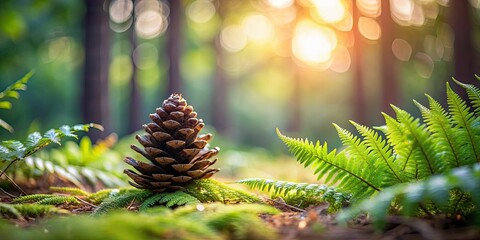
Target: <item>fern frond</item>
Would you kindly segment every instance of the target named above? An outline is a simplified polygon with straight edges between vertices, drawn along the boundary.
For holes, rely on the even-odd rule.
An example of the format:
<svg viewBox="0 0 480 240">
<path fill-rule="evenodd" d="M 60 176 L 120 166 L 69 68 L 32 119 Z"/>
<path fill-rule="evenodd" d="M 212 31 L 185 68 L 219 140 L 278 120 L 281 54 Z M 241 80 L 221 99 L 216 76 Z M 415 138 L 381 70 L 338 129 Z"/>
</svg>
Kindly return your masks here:
<svg viewBox="0 0 480 240">
<path fill-rule="evenodd" d="M 142 211 L 146 210 L 146 209 L 151 207 L 157 203 L 165 205 L 167 207 L 180 206 L 199 203 L 201 202 L 196 198 L 189 194 L 182 191 L 174 191 L 176 192 L 168 193 L 159 193 L 149 197 L 149 198 L 145 199 L 141 205 L 139 206 L 139 210 Z"/>
<path fill-rule="evenodd" d="M 369 168 L 367 164 L 363 161 L 356 161 L 346 156 L 345 152 L 336 153 L 336 149 L 328 153 L 328 148 L 326 143 L 322 145 L 318 142 L 315 145 L 307 140 L 296 139 L 287 137 L 281 134 L 277 128 L 277 133 L 279 137 L 288 147 L 291 153 L 295 155 L 296 159 L 306 167 L 311 165 L 319 179 L 325 177 L 325 184 L 338 184 L 338 189 L 352 195 L 352 199 L 360 199 L 364 197 L 370 196 L 381 190 L 382 177 L 378 168 Z"/>
<path fill-rule="evenodd" d="M 141 202 L 153 194 L 152 192 L 144 190 L 138 189 L 129 188 L 122 191 L 113 194 L 111 193 L 109 197 L 103 201 L 95 211 L 94 214 L 99 215 L 104 214 L 112 210 L 123 208 L 135 201 Z"/>
<path fill-rule="evenodd" d="M 72 204 L 76 205 L 81 203 L 74 197 L 72 196 L 54 195 L 49 196 L 51 197 L 45 198 L 36 202 L 37 204 L 46 205 L 57 205 L 68 204 Z"/>
<path fill-rule="evenodd" d="M 31 133 L 23 143 L 22 142 L 10 140 L 11 141 L 3 141 L 0 145 L 0 161 L 14 161 L 21 160 L 29 156 L 52 143 L 60 144 L 60 140 L 65 137 L 76 137 L 75 133 L 79 131 L 87 131 L 91 128 L 103 129 L 100 125 L 94 124 L 86 124 L 82 125 L 68 126 L 63 126 L 58 129 L 51 129 L 42 135 L 38 132 Z"/>
<path fill-rule="evenodd" d="M 87 197 L 91 195 L 91 193 L 89 193 L 79 188 L 65 187 L 55 187 L 53 186 L 49 188 L 52 192 L 58 193 L 62 193 L 77 196 L 85 196 Z"/>
<path fill-rule="evenodd" d="M 469 84 L 465 84 L 459 81 L 454 78 L 452 78 L 455 83 L 467 90 L 467 94 L 477 115 L 480 115 L 480 89 L 473 85 Z M 479 76 L 476 76 L 477 79 L 480 80 Z"/>
<path fill-rule="evenodd" d="M 210 202 L 235 203 L 241 203 L 239 202 L 249 203 L 260 202 L 259 198 L 253 195 L 241 190 L 233 188 L 215 180 L 211 179 L 202 179 L 194 181 L 190 185 L 186 186 L 184 191 L 197 199 L 201 202 L 205 203 Z"/>
<path fill-rule="evenodd" d="M 13 215 L 17 218 L 26 217 L 36 217 L 45 216 L 53 214 L 69 215 L 70 213 L 68 210 L 60 209 L 51 205 L 42 205 L 34 203 L 24 204 L 12 204 L 0 203 L 0 213 L 5 214 Z"/>
<path fill-rule="evenodd" d="M 381 169 L 384 179 L 382 185 L 383 186 L 389 186 L 403 181 L 403 174 L 396 163 L 394 163 L 394 158 L 391 147 L 388 145 L 386 140 L 374 130 L 367 127 L 354 122 L 350 121 L 355 127 L 360 134 L 364 137 L 363 141 L 367 147 L 367 152 L 375 162 L 374 167 Z"/>
<path fill-rule="evenodd" d="M 452 90 L 450 86 L 447 81 L 447 100 L 449 108 L 450 113 L 452 116 L 452 121 L 456 126 L 455 130 L 464 137 L 458 139 L 464 139 L 461 145 L 465 144 L 469 146 L 468 150 L 474 158 L 471 162 L 480 162 L 480 148 L 479 144 L 477 144 L 480 140 L 480 128 L 479 119 L 476 119 L 473 112 L 470 112 L 470 109 L 462 98 Z"/>
<path fill-rule="evenodd" d="M 26 90 L 26 84 L 33 74 L 33 71 L 32 71 L 28 73 L 23 77 L 7 87 L 4 91 L 0 92 L 0 109 L 11 109 L 12 105 L 10 101 L 4 99 L 13 98 L 18 99 L 20 96 L 19 91 L 23 91 Z M 14 131 L 13 127 L 6 122 L 4 120 L 0 119 L 0 126 L 10 132 Z"/>
<path fill-rule="evenodd" d="M 421 179 L 437 173 L 441 170 L 441 164 L 436 159 L 435 147 L 433 144 L 425 125 L 420 123 L 420 119 L 416 119 L 404 110 L 392 105 L 393 108 L 397 116 L 397 120 L 402 128 L 404 129 L 405 139 L 411 146 L 410 158 L 411 158 L 410 162 L 405 169 L 408 172 L 413 173 L 414 179 Z"/>
<path fill-rule="evenodd" d="M 109 197 L 112 192 L 115 192 L 119 190 L 117 189 L 103 189 L 89 195 L 86 199 L 90 202 L 94 203 L 95 204 L 99 204 Z"/>
<path fill-rule="evenodd" d="M 32 195 L 27 195 L 19 197 L 16 198 L 11 201 L 14 203 L 20 203 L 33 202 L 37 202 L 42 200 L 48 198 L 52 197 L 52 194 L 30 194 Z"/>
<path fill-rule="evenodd" d="M 422 203 L 430 201 L 442 207 L 448 211 L 444 214 L 454 214 L 459 211 L 462 214 L 468 214 L 474 212 L 477 218 L 480 219 L 480 211 L 478 207 L 456 208 L 445 208 L 449 201 L 449 197 L 458 189 L 471 196 L 469 201 L 467 197 L 463 200 L 473 202 L 477 207 L 480 203 L 480 164 L 475 164 L 471 166 L 465 166 L 453 169 L 446 173 L 430 177 L 418 182 L 399 184 L 386 189 L 373 198 L 365 200 L 355 206 L 341 212 L 338 216 L 339 221 L 345 222 L 364 211 L 368 212 L 372 215 L 377 226 L 380 226 L 387 214 L 387 210 L 392 205 L 394 201 L 401 201 L 404 207 L 404 213 L 408 215 L 413 215 L 421 210 L 412 210 L 413 207 L 418 207 Z M 462 206 L 468 206 L 466 203 Z M 453 199 L 459 199 L 454 197 Z"/>
<path fill-rule="evenodd" d="M 300 183 L 281 181 L 277 181 L 268 179 L 256 178 L 248 178 L 236 182 L 249 186 L 250 188 L 268 192 L 272 195 L 272 198 L 280 197 L 285 200 L 289 204 L 298 204 L 300 201 L 302 206 L 307 207 L 310 205 L 319 204 L 323 202 L 328 202 L 332 211 L 337 210 L 344 206 L 348 205 L 351 196 L 337 191 L 334 187 L 329 187 L 325 185 L 316 184 Z M 291 199 L 296 202 L 288 201 Z"/>
</svg>

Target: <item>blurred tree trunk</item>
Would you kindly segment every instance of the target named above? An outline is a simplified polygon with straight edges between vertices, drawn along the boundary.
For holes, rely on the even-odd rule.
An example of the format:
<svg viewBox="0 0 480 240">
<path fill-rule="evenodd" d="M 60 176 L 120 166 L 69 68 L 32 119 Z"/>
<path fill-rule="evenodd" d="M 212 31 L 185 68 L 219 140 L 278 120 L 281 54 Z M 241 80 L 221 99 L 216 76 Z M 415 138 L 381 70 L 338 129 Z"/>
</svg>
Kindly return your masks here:
<svg viewBox="0 0 480 240">
<path fill-rule="evenodd" d="M 477 82 L 475 79 L 475 49 L 473 45 L 471 10 L 468 1 L 450 1 L 450 15 L 451 25 L 454 30 L 454 76 L 456 79 L 465 83 L 476 84 Z M 467 95 L 464 90 L 456 91 L 465 99 Z M 454 83 L 451 87 L 457 87 Z M 480 74 L 477 71 L 476 74 Z"/>
<path fill-rule="evenodd" d="M 183 10 L 182 1 L 178 0 L 168 0 L 169 6 L 170 7 L 169 24 L 167 34 L 166 50 L 169 61 L 168 78 L 167 93 L 168 95 L 175 92 L 181 93 L 182 87 L 182 81 L 180 71 L 180 62 L 182 42 L 182 28 Z"/>
<path fill-rule="evenodd" d="M 128 132 L 132 133 L 140 129 L 142 124 L 141 119 L 142 119 L 141 115 L 142 111 L 141 106 L 141 96 L 139 90 L 137 76 L 137 67 L 135 63 L 135 59 L 134 52 L 138 45 L 137 39 L 134 26 L 135 18 L 135 12 L 132 12 L 133 23 L 128 32 L 130 36 L 130 42 L 132 47 L 131 51 L 132 71 L 132 76 L 130 82 L 130 97 L 128 115 Z M 135 6 L 135 0 L 133 2 Z"/>
<path fill-rule="evenodd" d="M 227 91 L 228 93 L 227 84 L 227 77 L 225 72 L 221 65 L 225 60 L 225 51 L 222 47 L 220 41 L 220 30 L 216 36 L 213 43 L 216 55 L 216 61 L 215 74 L 213 82 L 212 99 L 212 124 L 219 133 L 226 136 L 229 126 L 227 106 L 228 104 Z M 226 13 L 228 1 L 223 1 L 217 0 L 216 4 L 221 21 L 223 20 Z"/>
<path fill-rule="evenodd" d="M 389 114 L 393 114 L 393 111 L 389 104 L 398 104 L 399 99 L 399 86 L 395 64 L 395 57 L 392 51 L 392 44 L 394 39 L 395 33 L 395 25 L 391 16 L 391 13 L 389 1 L 381 1 L 381 14 L 379 19 L 379 23 L 381 28 L 381 51 L 380 64 L 382 91 L 382 111 Z"/>
<path fill-rule="evenodd" d="M 83 121 L 87 123 L 91 122 L 100 124 L 104 126 L 105 132 L 95 131 L 91 131 L 89 134 L 93 141 L 106 136 L 110 129 L 108 82 L 109 56 L 109 51 L 110 47 L 109 42 L 109 17 L 107 12 L 103 10 L 104 1 L 94 0 L 85 0 L 86 11 L 84 20 L 85 38 L 85 59 L 84 74 L 82 90 L 82 111 Z"/>
<path fill-rule="evenodd" d="M 366 115 L 367 111 L 367 106 L 365 96 L 364 83 L 362 53 L 363 44 L 364 42 L 358 28 L 358 22 L 360 15 L 357 5 L 358 0 L 356 0 L 353 5 L 353 24 L 352 29 L 354 37 L 354 45 L 352 49 L 352 66 L 354 67 L 353 92 L 352 102 L 354 117 L 355 121 L 361 124 L 367 124 L 367 119 Z"/>
</svg>

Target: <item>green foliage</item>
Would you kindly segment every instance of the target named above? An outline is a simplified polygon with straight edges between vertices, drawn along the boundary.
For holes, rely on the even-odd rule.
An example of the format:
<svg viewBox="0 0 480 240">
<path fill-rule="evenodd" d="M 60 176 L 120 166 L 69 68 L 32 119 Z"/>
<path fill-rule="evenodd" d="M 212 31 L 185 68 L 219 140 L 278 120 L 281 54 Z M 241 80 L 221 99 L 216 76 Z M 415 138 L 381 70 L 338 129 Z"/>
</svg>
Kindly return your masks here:
<svg viewBox="0 0 480 240">
<path fill-rule="evenodd" d="M 251 188 L 256 189 L 270 193 L 272 198 L 281 198 L 288 204 L 303 208 L 313 205 L 317 205 L 324 202 L 328 202 L 330 211 L 335 211 L 349 204 L 350 196 L 337 191 L 334 187 L 329 187 L 325 185 L 302 183 L 298 183 L 258 178 L 250 178 L 237 181 L 237 183 L 245 184 Z"/>
<path fill-rule="evenodd" d="M 140 204 L 139 210 L 142 211 L 153 206 L 154 205 L 158 203 L 159 204 L 165 205 L 167 207 L 181 206 L 185 205 L 194 204 L 200 203 L 200 201 L 196 198 L 189 194 L 182 191 L 175 191 L 177 192 L 167 193 L 158 193 L 149 197 L 149 198 L 145 199 L 141 205 Z"/>
<path fill-rule="evenodd" d="M 60 209 L 50 205 L 43 205 L 32 203 L 34 204 L 12 204 L 0 203 L 0 214 L 9 217 L 13 216 L 18 219 L 21 219 L 27 217 L 35 217 L 46 216 L 54 214 L 60 214 L 64 215 L 70 213 L 66 210 Z"/>
<path fill-rule="evenodd" d="M 102 127 L 99 125 L 91 123 L 92 124 L 83 124 L 71 126 L 64 125 L 57 129 L 51 129 L 44 133 L 43 135 L 38 132 L 36 132 L 29 134 L 24 142 L 14 140 L 2 141 L 0 145 L 0 161 L 7 161 L 11 162 L 13 161 L 22 160 L 36 152 L 52 143 L 56 143 L 60 145 L 60 140 L 65 137 L 72 137 L 77 138 L 76 132 L 83 131 L 87 131 L 91 128 L 94 128 L 102 130 Z"/>
<path fill-rule="evenodd" d="M 220 182 L 216 181 L 212 179 L 201 179 L 193 182 L 185 188 L 185 192 L 193 196 L 203 203 L 210 202 L 234 203 L 238 203 L 242 202 L 247 203 L 251 203 L 260 202 L 260 199 L 257 197 L 244 191 L 228 186 Z"/>
<path fill-rule="evenodd" d="M 0 222 L 0 231 L 4 239 L 68 239 L 73 237 L 80 239 L 278 239 L 274 231 L 259 219 L 257 215 L 262 213 L 275 214 L 279 211 L 269 206 L 256 204 L 228 205 L 216 203 L 181 207 L 173 210 L 162 207 L 151 208 L 146 211 L 136 213 L 125 211 L 119 211 L 95 217 L 89 216 L 73 216 L 60 219 L 52 219 L 44 221 L 27 229 L 22 229 Z"/>
<path fill-rule="evenodd" d="M 168 192 L 162 193 L 157 193 L 146 190 L 127 188 L 121 189 L 117 191 L 111 191 L 106 192 L 101 196 L 109 195 L 103 201 L 95 212 L 98 214 L 102 214 L 115 209 L 123 208 L 135 202 L 140 203 L 140 210 L 145 210 L 156 204 L 160 204 L 169 207 L 188 205 L 196 203 L 207 203 L 211 202 L 232 203 L 247 203 L 260 202 L 259 198 L 246 192 L 233 188 L 212 179 L 202 179 L 194 181 L 189 185 L 187 185 L 183 191 Z"/>
<path fill-rule="evenodd" d="M 456 82 L 467 90 L 473 109 L 468 106 L 466 102 L 447 85 L 447 93 L 448 111 L 431 97 L 426 95 L 430 106 L 426 107 L 415 101 L 422 114 L 423 122 L 409 113 L 397 107 L 392 106 L 396 114 L 396 119 L 384 113 L 386 125 L 372 129 L 352 122 L 360 136 L 354 134 L 334 124 L 339 136 L 343 143 L 344 147 L 343 151 L 328 150 L 327 143 L 322 144 L 318 141 L 314 143 L 307 140 L 297 139 L 284 136 L 277 130 L 277 134 L 295 156 L 300 163 L 315 170 L 315 174 L 327 184 L 336 184 L 338 191 L 353 195 L 351 201 L 357 202 L 381 193 L 376 199 L 370 202 L 380 216 L 390 210 L 390 206 L 399 206 L 408 209 L 408 213 L 423 214 L 432 212 L 450 214 L 461 209 L 469 209 L 471 202 L 468 197 L 473 189 L 463 188 L 450 181 L 442 181 L 446 176 L 441 175 L 432 182 L 427 180 L 432 192 L 427 191 L 422 183 L 407 185 L 403 183 L 416 182 L 438 174 L 444 173 L 455 167 L 459 167 L 480 162 L 480 99 L 480 90 L 472 85 Z M 406 193 L 413 195 L 400 199 L 393 198 L 404 188 L 395 186 L 411 186 Z M 446 197 L 457 200 L 448 202 L 456 207 L 438 207 L 438 202 Z M 424 196 L 429 196 L 432 203 L 425 203 L 413 206 L 408 204 L 417 200 L 424 200 Z M 470 186 L 475 183 L 476 179 L 464 179 L 466 184 Z M 465 192 L 451 190 L 457 186 Z M 449 190 L 440 191 L 442 187 Z M 406 203 L 401 201 L 407 199 Z"/>
<path fill-rule="evenodd" d="M 477 163 L 472 166 L 462 166 L 440 175 L 436 175 L 417 182 L 399 184 L 385 189 L 375 197 L 365 200 L 354 206 L 341 212 L 338 217 L 340 221 L 344 222 L 364 211 L 369 212 L 372 216 L 377 226 L 382 226 L 385 217 L 391 207 L 397 208 L 397 210 L 406 215 L 411 216 L 417 213 L 416 208 L 422 205 L 429 204 L 434 206 L 438 211 L 447 212 L 454 214 L 466 215 L 474 212 L 478 224 L 480 224 L 480 193 L 480 164 Z M 401 203 L 401 207 L 395 206 L 396 202 Z M 429 210 L 424 208 L 422 210 Z"/>
<path fill-rule="evenodd" d="M 33 71 L 29 72 L 25 76 L 18 80 L 14 83 L 7 87 L 4 91 L 0 92 L 0 109 L 11 109 L 12 105 L 10 101 L 6 99 L 12 98 L 17 99 L 21 96 L 20 95 L 19 91 L 23 91 L 27 88 L 26 84 L 33 74 Z M 1 119 L 0 120 L 0 127 L 1 127 L 9 131 L 9 132 L 13 132 L 13 127 L 11 127 L 8 123 Z"/>
<path fill-rule="evenodd" d="M 126 188 L 116 191 L 111 191 L 108 198 L 103 201 L 95 211 L 95 214 L 101 215 L 113 210 L 118 209 L 124 208 L 136 201 L 138 202 L 142 202 L 146 199 L 152 195 L 152 192 L 145 190 L 130 188 Z"/>
<path fill-rule="evenodd" d="M 91 194 L 83 190 L 78 188 L 64 187 L 50 187 L 50 190 L 56 193 L 60 193 L 72 195 L 79 196 L 87 196 L 87 197 L 91 195 Z"/>
<path fill-rule="evenodd" d="M 83 137 L 78 144 L 71 141 L 66 142 L 60 149 L 53 149 L 39 153 L 34 157 L 29 157 L 25 159 L 25 163 L 10 171 L 10 175 L 34 180 L 49 174 L 57 176 L 74 184 L 78 187 L 89 186 L 93 189 L 97 188 L 100 184 L 107 187 L 117 187 L 126 185 L 123 180 L 124 176 L 120 171 L 115 171 L 115 167 L 118 166 L 118 159 L 120 159 L 120 155 L 110 149 L 116 140 L 116 136 L 111 136 L 94 144 L 93 145 L 87 136 Z"/>
<path fill-rule="evenodd" d="M 13 201 L 11 202 L 18 203 L 33 202 L 38 204 L 45 205 L 53 205 L 70 204 L 75 204 L 73 205 L 80 204 L 80 203 L 75 197 L 71 196 L 64 195 L 46 194 L 32 194 L 13 199 Z"/>
</svg>

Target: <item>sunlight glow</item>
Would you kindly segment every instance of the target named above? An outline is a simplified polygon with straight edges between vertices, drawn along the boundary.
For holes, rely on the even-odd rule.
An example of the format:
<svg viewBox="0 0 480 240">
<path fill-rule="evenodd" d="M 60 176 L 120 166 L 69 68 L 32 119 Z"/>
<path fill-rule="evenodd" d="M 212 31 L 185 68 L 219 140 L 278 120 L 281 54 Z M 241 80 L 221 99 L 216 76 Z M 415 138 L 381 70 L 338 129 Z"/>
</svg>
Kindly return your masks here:
<svg viewBox="0 0 480 240">
<path fill-rule="evenodd" d="M 348 49 L 343 46 L 338 46 L 336 50 L 334 52 L 332 62 L 330 66 L 330 69 L 335 72 L 339 73 L 343 73 L 348 71 L 351 65 L 351 57 L 349 52 Z"/>
<path fill-rule="evenodd" d="M 381 29 L 378 23 L 378 22 L 371 18 L 365 17 L 360 17 L 359 20 L 358 25 L 359 31 L 366 39 L 373 40 L 377 40 L 380 38 L 381 34 Z"/>
<path fill-rule="evenodd" d="M 247 42 L 248 39 L 241 26 L 236 25 L 232 25 L 225 28 L 221 31 L 220 38 L 221 45 L 228 51 L 232 52 L 236 52 L 240 51 L 246 46 Z"/>
<path fill-rule="evenodd" d="M 376 17 L 380 16 L 381 10 L 381 1 L 379 0 L 357 0 L 356 3 L 357 6 L 361 13 L 366 16 L 371 17 Z"/>
<path fill-rule="evenodd" d="M 215 15 L 216 11 L 215 7 L 211 1 L 205 0 L 197 0 L 188 5 L 188 6 L 186 10 L 186 13 L 189 18 L 193 21 L 197 23 L 205 23 L 212 19 Z"/>
<path fill-rule="evenodd" d="M 292 49 L 294 56 L 300 60 L 305 62 L 314 64 L 327 62 L 331 57 L 332 51 L 336 48 L 337 44 L 337 38 L 334 32 L 329 28 L 319 26 L 312 22 L 308 21 L 302 21 L 296 27 L 292 45 Z"/>
<path fill-rule="evenodd" d="M 146 10 L 138 15 L 135 26 L 138 34 L 141 37 L 148 39 L 154 38 L 154 37 L 158 36 L 166 30 L 167 26 L 167 21 L 165 17 L 160 14 L 160 12 L 153 10 Z"/>
<path fill-rule="evenodd" d="M 345 14 L 345 7 L 340 0 L 312 0 L 312 2 L 319 17 L 321 17 L 325 22 L 330 23 L 338 22 L 338 21 L 342 20 Z"/>
<path fill-rule="evenodd" d="M 294 1 L 295 0 L 267 0 L 268 4 L 273 7 L 275 8 L 282 9 L 287 8 L 293 5 Z"/>
<path fill-rule="evenodd" d="M 401 25 L 406 26 L 412 25 L 417 26 L 422 26 L 425 22 L 425 16 L 423 10 L 423 8 L 412 0 L 391 0 L 391 14 L 394 21 Z"/>
<path fill-rule="evenodd" d="M 274 29 L 273 25 L 268 18 L 263 15 L 259 14 L 253 14 L 248 16 L 243 20 L 242 25 L 244 31 L 249 38 L 256 41 L 264 42 L 272 39 Z"/>
</svg>

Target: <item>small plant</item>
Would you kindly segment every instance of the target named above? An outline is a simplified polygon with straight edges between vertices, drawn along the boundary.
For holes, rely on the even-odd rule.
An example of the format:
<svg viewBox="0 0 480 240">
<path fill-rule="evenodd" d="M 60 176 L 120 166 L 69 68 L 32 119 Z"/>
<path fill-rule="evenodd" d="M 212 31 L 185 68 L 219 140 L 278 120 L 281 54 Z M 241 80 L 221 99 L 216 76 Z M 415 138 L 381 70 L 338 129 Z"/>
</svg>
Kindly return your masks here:
<svg viewBox="0 0 480 240">
<path fill-rule="evenodd" d="M 23 91 L 26 90 L 27 86 L 26 85 L 28 81 L 32 76 L 33 75 L 33 71 L 30 72 L 26 74 L 26 75 L 9 86 L 2 92 L 0 92 L 0 109 L 11 109 L 12 105 L 10 101 L 6 99 L 12 98 L 17 99 L 20 97 L 19 91 Z M 0 118 L 0 127 L 1 127 L 9 131 L 9 132 L 13 132 L 13 127 L 11 126 L 6 122 Z"/>
<path fill-rule="evenodd" d="M 453 80 L 466 89 L 474 111 L 447 85 L 448 112 L 431 97 L 427 95 L 430 109 L 414 101 L 421 111 L 424 123 L 399 108 L 392 106 L 396 113 L 396 119 L 384 113 L 386 126 L 373 129 L 352 122 L 360 135 L 360 137 L 334 124 L 345 147 L 342 151 L 329 150 L 326 143 L 315 143 L 305 140 L 286 137 L 277 130 L 279 137 L 289 148 L 300 163 L 315 170 L 315 174 L 327 184 L 337 184 L 338 191 L 353 195 L 350 201 L 357 203 L 377 195 L 373 200 L 365 203 L 364 207 L 369 204 L 379 211 L 386 211 L 390 208 L 406 208 L 410 215 L 439 213 L 454 214 L 458 212 L 466 214 L 472 211 L 471 202 L 471 191 L 477 189 L 465 187 L 479 183 L 476 178 L 467 179 L 457 176 L 458 181 L 447 181 L 448 174 L 434 177 L 429 181 L 414 183 L 432 176 L 445 173 L 456 167 L 469 166 L 480 161 L 480 91 L 477 87 Z M 454 206 L 440 208 L 433 203 L 443 202 L 446 195 L 455 200 L 448 202 Z M 433 204 L 412 204 L 429 197 Z M 406 198 L 394 198 L 394 196 L 404 194 Z M 460 179 L 466 180 L 463 184 L 459 184 Z M 426 191 L 427 186 L 432 189 Z"/>
</svg>

